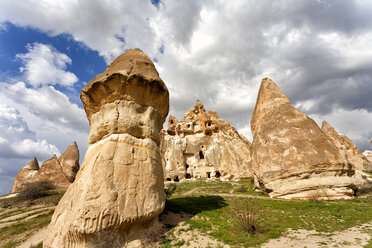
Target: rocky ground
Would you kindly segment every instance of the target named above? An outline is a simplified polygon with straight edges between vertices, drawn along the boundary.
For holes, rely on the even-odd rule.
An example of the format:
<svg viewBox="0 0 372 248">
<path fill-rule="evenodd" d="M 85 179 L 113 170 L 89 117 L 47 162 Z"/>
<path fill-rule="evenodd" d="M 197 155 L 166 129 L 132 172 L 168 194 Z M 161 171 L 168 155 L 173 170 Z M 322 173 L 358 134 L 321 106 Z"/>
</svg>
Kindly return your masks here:
<svg viewBox="0 0 372 248">
<path fill-rule="evenodd" d="M 165 212 L 159 217 L 160 232 L 149 240 L 148 246 L 161 248 L 174 247 L 313 247 L 372 247 L 372 197 L 367 195 L 359 199 L 343 201 L 300 201 L 271 199 L 265 195 L 252 191 L 252 183 L 249 179 L 238 182 L 231 182 L 197 180 L 178 183 L 176 190 L 167 202 Z M 12 205 L 10 199 L 0 199 L 0 247 L 41 247 L 41 243 L 47 232 L 45 227 L 49 222 L 57 200 L 61 195 L 53 194 L 33 202 L 19 203 Z M 260 208 L 260 214 L 259 218 L 262 222 L 262 230 L 254 234 L 247 234 L 239 229 L 231 213 L 236 200 L 241 201 L 248 198 L 253 200 Z"/>
</svg>

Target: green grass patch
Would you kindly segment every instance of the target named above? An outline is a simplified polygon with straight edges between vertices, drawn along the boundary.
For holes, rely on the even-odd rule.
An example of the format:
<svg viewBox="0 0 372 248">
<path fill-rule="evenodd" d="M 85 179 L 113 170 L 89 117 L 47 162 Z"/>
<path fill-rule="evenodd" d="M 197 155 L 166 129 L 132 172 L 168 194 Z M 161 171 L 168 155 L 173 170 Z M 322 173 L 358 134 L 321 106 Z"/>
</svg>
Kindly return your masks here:
<svg viewBox="0 0 372 248">
<path fill-rule="evenodd" d="M 319 232 L 328 232 L 341 231 L 357 225 L 372 221 L 372 208 L 371 199 L 358 199 L 346 201 L 335 201 L 314 203 L 306 201 L 294 201 L 284 200 L 262 199 L 256 198 L 255 200 L 264 213 L 262 221 L 263 227 L 263 232 L 259 234 L 249 235 L 238 229 L 236 225 L 231 219 L 231 209 L 232 199 L 227 197 L 215 196 L 180 196 L 175 195 L 166 203 L 166 211 L 170 211 L 178 213 L 183 212 L 198 217 L 186 221 L 189 226 L 189 230 L 197 229 L 202 232 L 227 244 L 240 247 L 257 246 L 271 239 L 280 237 L 288 228 L 299 229 L 315 230 Z"/>
<path fill-rule="evenodd" d="M 0 242 L 3 243 L 3 241 L 8 241 L 10 244 L 9 239 L 14 242 L 16 242 L 16 244 L 22 240 L 17 240 L 17 235 L 24 234 L 27 236 L 31 235 L 34 232 L 46 226 L 50 223 L 54 210 L 52 210 L 47 213 L 23 222 L 19 222 L 9 226 L 4 227 L 0 229 Z"/>
</svg>

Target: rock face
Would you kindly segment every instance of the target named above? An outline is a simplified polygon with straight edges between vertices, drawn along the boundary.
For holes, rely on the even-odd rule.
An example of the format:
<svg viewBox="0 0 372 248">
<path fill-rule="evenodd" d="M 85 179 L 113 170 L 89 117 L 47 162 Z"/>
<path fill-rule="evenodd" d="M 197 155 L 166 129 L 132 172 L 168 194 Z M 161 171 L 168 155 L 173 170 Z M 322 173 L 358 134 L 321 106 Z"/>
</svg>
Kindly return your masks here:
<svg viewBox="0 0 372 248">
<path fill-rule="evenodd" d="M 59 163 L 64 166 L 62 166 L 62 170 L 71 184 L 75 179 L 76 175 L 79 169 L 79 150 L 76 142 L 73 142 L 67 149 L 58 159 Z"/>
<path fill-rule="evenodd" d="M 355 145 L 347 136 L 339 134 L 328 122 L 324 121 L 323 121 L 321 129 L 336 146 L 339 150 L 344 159 L 354 166 L 355 170 L 364 170 L 368 168 L 369 163 L 367 159 L 359 150 Z"/>
<path fill-rule="evenodd" d="M 186 113 L 183 121 L 179 121 L 173 116 L 169 117 L 167 130 L 162 130 L 162 135 L 161 150 L 164 155 L 163 165 L 166 181 L 177 181 L 194 178 L 219 178 L 227 180 L 251 177 L 251 144 L 244 136 L 240 135 L 232 125 L 228 122 L 219 117 L 215 111 L 206 112 L 202 103 L 198 100 L 194 108 Z"/>
<path fill-rule="evenodd" d="M 44 243 L 44 247 L 123 247 L 137 237 L 163 210 L 165 203 L 163 175 L 159 145 L 160 141 L 160 130 L 169 110 L 169 94 L 166 86 L 160 78 L 150 58 L 139 49 L 129 50 L 114 60 L 108 67 L 104 73 L 100 74 L 83 88 L 81 92 L 81 97 L 91 128 L 88 143 L 88 148 L 84 161 L 75 181 L 64 195 L 56 209 L 50 225 L 50 235 Z"/>
<path fill-rule="evenodd" d="M 278 197 L 292 199 L 308 199 L 316 195 L 318 199 L 352 198 L 356 186 L 352 177 L 355 172 L 352 165 L 346 161 L 337 148 L 312 119 L 291 105 L 288 99 L 272 80 L 266 78 L 262 80 L 254 112 L 251 119 L 251 127 L 253 135 L 252 152 L 253 169 L 256 188 L 269 193 L 270 197 Z"/>
<path fill-rule="evenodd" d="M 36 157 L 31 160 L 18 174 L 13 184 L 12 193 L 20 191 L 20 190 L 24 184 L 40 181 L 50 181 L 57 189 L 61 189 L 63 190 L 67 189 L 74 180 L 77 172 L 79 169 L 79 151 L 76 142 L 73 142 L 63 154 L 57 159 L 56 155 L 49 159 L 44 162 L 40 168 Z"/>
<path fill-rule="evenodd" d="M 363 154 L 366 158 L 369 163 L 365 169 L 365 170 L 372 171 L 372 151 L 366 150 L 363 153 Z M 372 138 L 370 141 L 371 145 L 372 143 Z"/>
</svg>

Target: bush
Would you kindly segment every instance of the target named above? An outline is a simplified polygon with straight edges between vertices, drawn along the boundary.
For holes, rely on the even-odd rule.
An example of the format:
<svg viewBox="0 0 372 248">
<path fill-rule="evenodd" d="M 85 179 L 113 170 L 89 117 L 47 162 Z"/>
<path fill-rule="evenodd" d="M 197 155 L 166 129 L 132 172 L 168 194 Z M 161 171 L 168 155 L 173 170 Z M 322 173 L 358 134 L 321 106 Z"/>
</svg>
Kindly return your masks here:
<svg viewBox="0 0 372 248">
<path fill-rule="evenodd" d="M 241 186 L 235 190 L 237 191 L 235 192 L 247 192 L 248 191 L 247 187 L 246 187 L 242 185 L 243 186 Z"/>
<path fill-rule="evenodd" d="M 47 181 L 40 181 L 36 182 L 28 183 L 24 185 L 23 185 L 18 195 L 18 198 L 23 201 L 36 199 L 47 195 L 48 191 L 55 189 L 55 187 L 51 182 Z"/>
<path fill-rule="evenodd" d="M 257 202 L 256 198 L 251 198 L 245 197 L 239 200 L 235 197 L 232 201 L 232 207 L 231 205 L 230 215 L 233 222 L 237 225 L 238 229 L 242 230 L 248 234 L 253 234 L 263 232 L 264 222 L 264 211 L 262 207 Z"/>
<path fill-rule="evenodd" d="M 177 187 L 176 184 L 172 183 L 170 183 L 165 187 L 164 192 L 165 190 L 166 199 L 168 200 L 172 195 L 175 191 Z"/>
</svg>

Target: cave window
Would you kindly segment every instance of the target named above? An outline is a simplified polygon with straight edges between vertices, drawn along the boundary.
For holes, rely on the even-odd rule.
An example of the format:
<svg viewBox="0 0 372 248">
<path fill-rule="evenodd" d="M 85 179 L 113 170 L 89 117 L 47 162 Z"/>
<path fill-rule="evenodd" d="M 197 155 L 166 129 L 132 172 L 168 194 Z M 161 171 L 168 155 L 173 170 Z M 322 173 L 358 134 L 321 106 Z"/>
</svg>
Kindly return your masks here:
<svg viewBox="0 0 372 248">
<path fill-rule="evenodd" d="M 179 182 L 179 179 L 177 175 L 174 180 L 174 182 Z"/>
<path fill-rule="evenodd" d="M 186 173 L 186 179 L 191 179 L 191 174 L 190 173 Z"/>
<path fill-rule="evenodd" d="M 212 173 L 208 172 L 207 173 L 207 178 L 208 178 L 212 177 L 209 175 Z"/>
<path fill-rule="evenodd" d="M 209 121 L 207 125 L 210 127 L 211 125 L 211 123 Z"/>
<path fill-rule="evenodd" d="M 187 164 L 185 166 L 187 170 L 189 167 L 189 165 Z"/>
<path fill-rule="evenodd" d="M 204 146 L 201 147 L 204 148 Z"/>
<path fill-rule="evenodd" d="M 170 181 L 171 181 L 171 178 L 168 178 L 165 180 Z"/>
<path fill-rule="evenodd" d="M 173 124 L 173 120 L 171 120 L 170 123 Z"/>
<path fill-rule="evenodd" d="M 199 155 L 200 159 L 204 159 L 204 155 L 202 151 L 199 151 Z"/>
<path fill-rule="evenodd" d="M 219 171 L 216 171 L 215 176 L 217 178 L 219 178 L 221 175 Z"/>
</svg>

